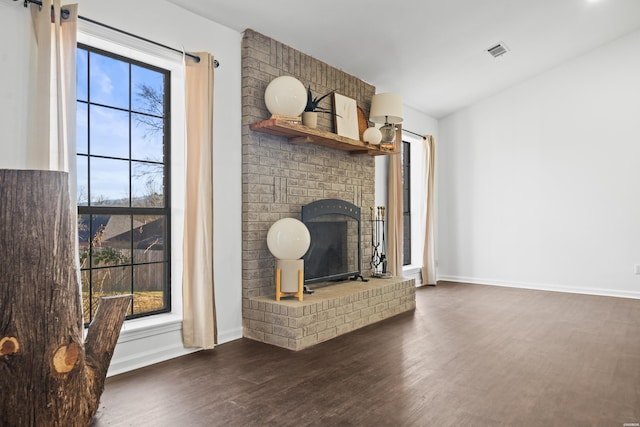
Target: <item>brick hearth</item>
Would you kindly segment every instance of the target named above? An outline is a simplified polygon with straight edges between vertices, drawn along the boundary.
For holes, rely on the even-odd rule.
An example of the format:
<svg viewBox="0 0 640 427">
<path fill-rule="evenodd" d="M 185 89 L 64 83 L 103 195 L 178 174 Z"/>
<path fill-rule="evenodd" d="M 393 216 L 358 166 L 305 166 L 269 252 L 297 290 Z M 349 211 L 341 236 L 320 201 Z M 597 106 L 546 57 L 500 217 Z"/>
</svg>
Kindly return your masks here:
<svg viewBox="0 0 640 427">
<path fill-rule="evenodd" d="M 372 279 L 368 282 L 348 281 L 316 289 L 314 294 L 305 296 L 302 302 L 295 299 L 283 299 L 278 302 L 272 297 L 250 297 L 250 308 L 244 310 L 245 322 L 245 337 L 293 350 L 300 350 L 404 312 L 415 309 L 415 279 L 397 278 L 390 279 Z"/>
</svg>

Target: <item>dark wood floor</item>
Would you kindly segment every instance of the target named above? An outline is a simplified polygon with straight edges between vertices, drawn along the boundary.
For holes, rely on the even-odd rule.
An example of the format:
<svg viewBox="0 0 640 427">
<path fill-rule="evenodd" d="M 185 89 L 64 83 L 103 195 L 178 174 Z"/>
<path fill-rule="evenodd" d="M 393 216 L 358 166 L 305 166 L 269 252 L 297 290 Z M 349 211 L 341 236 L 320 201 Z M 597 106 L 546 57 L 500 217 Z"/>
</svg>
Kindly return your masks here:
<svg viewBox="0 0 640 427">
<path fill-rule="evenodd" d="M 417 293 L 417 309 L 300 352 L 294 352 L 244 339 L 218 346 L 215 350 L 201 352 L 108 379 L 95 426 L 438 426 L 621 426 L 625 423 L 640 423 L 640 300 L 623 299 L 462 284 L 443 283 L 436 287 L 420 288 Z"/>
</svg>

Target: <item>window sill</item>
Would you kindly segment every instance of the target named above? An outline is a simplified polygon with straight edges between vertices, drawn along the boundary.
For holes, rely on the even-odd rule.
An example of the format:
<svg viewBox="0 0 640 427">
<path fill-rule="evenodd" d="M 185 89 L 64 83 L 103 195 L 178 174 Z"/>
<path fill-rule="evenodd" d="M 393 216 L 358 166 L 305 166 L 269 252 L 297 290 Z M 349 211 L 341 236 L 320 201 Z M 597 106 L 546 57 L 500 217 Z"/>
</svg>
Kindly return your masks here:
<svg viewBox="0 0 640 427">
<path fill-rule="evenodd" d="M 403 266 L 403 271 L 405 274 L 412 273 L 420 272 L 422 268 L 423 267 L 419 265 L 409 264 L 411 265 L 407 265 Z"/>
<path fill-rule="evenodd" d="M 137 340 L 153 336 L 181 330 L 182 326 L 182 316 L 172 313 L 167 313 L 136 319 L 128 320 L 124 322 L 118 342 L 120 343 Z"/>
<path fill-rule="evenodd" d="M 403 276 L 415 279 L 415 283 L 417 287 L 418 286 L 422 284 L 421 275 L 422 266 L 412 265 L 405 265 L 407 266 L 403 266 Z"/>
</svg>

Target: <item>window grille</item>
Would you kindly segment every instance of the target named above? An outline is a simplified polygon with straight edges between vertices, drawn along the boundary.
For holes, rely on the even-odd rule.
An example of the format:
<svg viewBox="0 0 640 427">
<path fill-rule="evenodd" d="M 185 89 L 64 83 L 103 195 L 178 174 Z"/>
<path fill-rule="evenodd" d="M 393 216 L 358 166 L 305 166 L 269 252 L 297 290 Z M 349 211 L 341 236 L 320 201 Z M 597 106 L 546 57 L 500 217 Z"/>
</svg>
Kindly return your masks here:
<svg viewBox="0 0 640 427">
<path fill-rule="evenodd" d="M 85 323 L 92 321 L 99 297 L 126 293 L 134 295 L 127 319 L 170 311 L 170 71 L 79 43 L 77 50 L 77 189 L 79 250 L 83 299 L 83 314 Z"/>
</svg>

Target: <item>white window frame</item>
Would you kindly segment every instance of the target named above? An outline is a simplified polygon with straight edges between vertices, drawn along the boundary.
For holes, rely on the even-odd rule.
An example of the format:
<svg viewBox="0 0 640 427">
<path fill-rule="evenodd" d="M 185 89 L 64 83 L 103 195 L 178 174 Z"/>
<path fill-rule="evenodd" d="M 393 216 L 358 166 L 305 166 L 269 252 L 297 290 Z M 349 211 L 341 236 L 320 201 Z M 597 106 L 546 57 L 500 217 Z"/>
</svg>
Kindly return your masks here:
<svg viewBox="0 0 640 427">
<path fill-rule="evenodd" d="M 120 342 L 139 339 L 146 335 L 174 331 L 182 327 L 182 251 L 185 187 L 185 95 L 184 80 L 185 72 L 182 58 L 179 54 L 120 33 L 83 21 L 79 21 L 77 39 L 80 43 L 169 70 L 171 74 L 171 94 L 170 98 L 171 120 L 171 210 L 171 273 L 171 312 L 162 313 L 124 321 Z"/>
<path fill-rule="evenodd" d="M 425 143 L 421 138 L 403 131 L 402 140 L 409 142 L 411 163 L 410 179 L 411 191 L 411 200 L 410 204 L 411 220 L 411 231 L 412 235 L 411 244 L 411 264 L 403 266 L 403 273 L 405 277 L 416 279 L 416 284 L 421 284 L 421 274 L 424 245 L 424 239 L 419 236 L 424 236 L 425 231 L 426 211 L 426 203 L 423 197 L 417 197 L 426 192 L 424 177 L 425 172 L 424 157 Z"/>
</svg>

